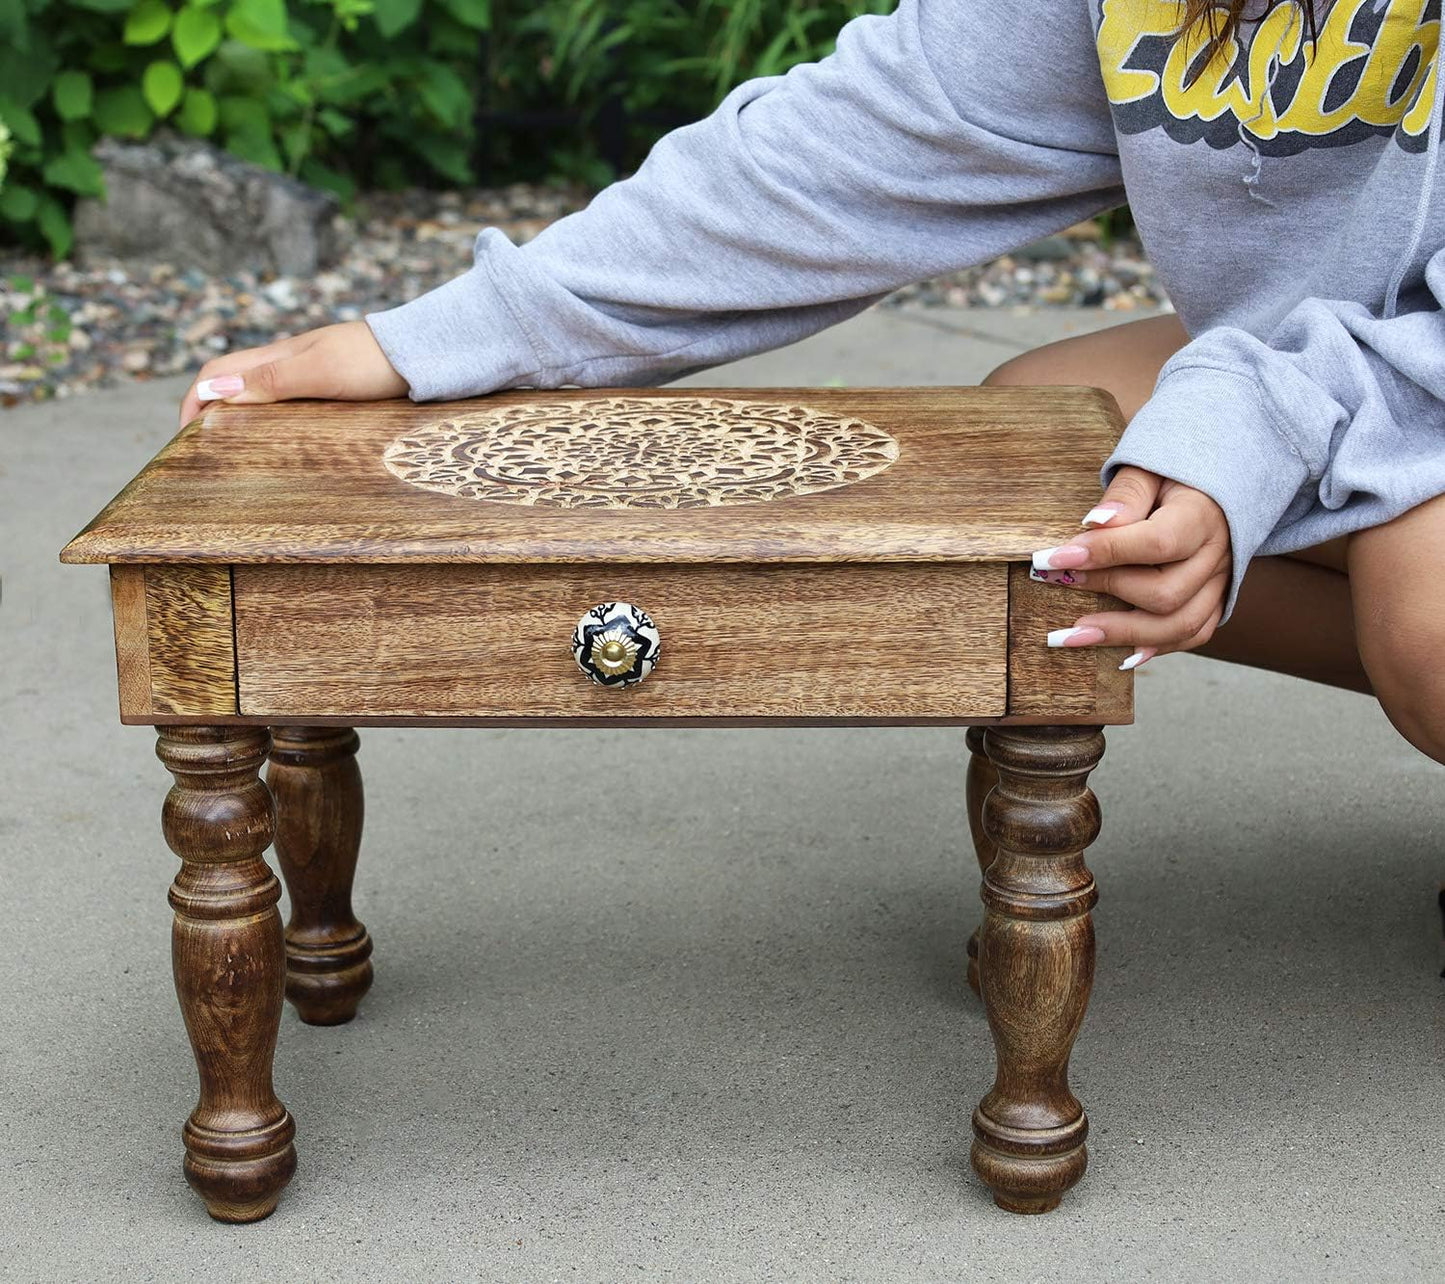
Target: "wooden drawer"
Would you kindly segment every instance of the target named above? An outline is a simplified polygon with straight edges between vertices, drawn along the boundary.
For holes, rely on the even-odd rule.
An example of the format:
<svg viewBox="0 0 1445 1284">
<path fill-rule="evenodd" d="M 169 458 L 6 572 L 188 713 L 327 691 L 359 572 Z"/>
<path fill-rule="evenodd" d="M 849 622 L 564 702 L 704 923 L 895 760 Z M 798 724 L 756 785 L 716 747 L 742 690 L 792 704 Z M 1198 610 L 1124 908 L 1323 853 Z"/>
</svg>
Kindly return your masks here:
<svg viewBox="0 0 1445 1284">
<path fill-rule="evenodd" d="M 1008 566 L 998 562 L 690 565 L 294 564 L 238 565 L 233 568 L 235 637 L 240 716 L 257 718 L 325 716 L 567 719 L 578 718 L 956 719 L 1004 716 L 1007 697 Z M 629 601 L 651 614 L 661 634 L 661 657 L 654 672 L 637 686 L 612 690 L 589 682 L 575 665 L 569 643 L 579 616 L 600 601 Z"/>
</svg>

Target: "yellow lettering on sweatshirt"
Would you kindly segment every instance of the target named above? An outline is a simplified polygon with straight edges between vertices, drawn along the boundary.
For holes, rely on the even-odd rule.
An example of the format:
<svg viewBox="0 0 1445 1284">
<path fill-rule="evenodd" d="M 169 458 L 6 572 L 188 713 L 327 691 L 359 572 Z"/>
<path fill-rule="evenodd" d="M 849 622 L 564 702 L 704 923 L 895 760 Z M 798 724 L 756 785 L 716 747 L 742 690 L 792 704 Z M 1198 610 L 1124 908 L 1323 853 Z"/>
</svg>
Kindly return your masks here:
<svg viewBox="0 0 1445 1284">
<path fill-rule="evenodd" d="M 1349 35 L 1361 13 L 1372 8 L 1374 0 L 1337 0 L 1320 27 L 1317 42 L 1308 42 L 1302 13 L 1292 4 L 1277 4 L 1254 28 L 1247 52 L 1247 79 L 1234 71 L 1243 51 L 1236 38 L 1220 49 L 1187 89 L 1183 82 L 1208 39 L 1208 27 L 1202 23 L 1179 37 L 1183 8 L 1174 0 L 1102 0 L 1097 45 L 1105 90 L 1112 104 L 1132 106 L 1135 120 L 1147 123 L 1150 101 L 1174 120 L 1210 122 L 1229 116 L 1260 140 L 1288 134 L 1321 139 L 1347 127 L 1385 129 L 1399 125 L 1406 134 L 1418 135 L 1427 130 L 1434 87 L 1440 21 L 1423 16 L 1427 0 L 1391 0 L 1371 45 Z M 1299 63 L 1302 69 L 1290 100 L 1277 111 L 1265 89 L 1269 63 L 1277 48 L 1282 68 Z M 1336 77 L 1352 75 L 1359 59 L 1358 79 L 1348 96 L 1327 111 L 1324 105 Z M 1408 85 L 1398 83 L 1414 59 Z"/>
<path fill-rule="evenodd" d="M 1097 44 L 1107 96 L 1113 103 L 1126 103 L 1149 97 L 1158 90 L 1159 78 L 1154 72 L 1125 66 L 1136 47 L 1146 38 L 1170 35 L 1178 29 L 1181 11 L 1173 0 L 1103 0 L 1101 23 L 1098 30 Z"/>
</svg>

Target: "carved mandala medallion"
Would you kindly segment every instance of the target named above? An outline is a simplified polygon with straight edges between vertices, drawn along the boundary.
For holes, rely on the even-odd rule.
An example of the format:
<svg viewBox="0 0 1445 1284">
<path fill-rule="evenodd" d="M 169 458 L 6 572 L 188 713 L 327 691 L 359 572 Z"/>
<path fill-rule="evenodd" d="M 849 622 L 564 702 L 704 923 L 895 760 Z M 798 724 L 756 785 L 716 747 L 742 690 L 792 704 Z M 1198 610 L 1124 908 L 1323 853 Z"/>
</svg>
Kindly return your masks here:
<svg viewBox="0 0 1445 1284">
<path fill-rule="evenodd" d="M 386 450 L 382 459 L 389 472 L 412 485 L 450 495 L 512 504 L 588 508 L 690 508 L 762 502 L 844 486 L 883 471 L 899 457 L 899 442 L 877 425 L 804 406 L 714 398 L 603 397 L 578 401 L 512 405 L 469 412 L 400 436 Z"/>
</svg>

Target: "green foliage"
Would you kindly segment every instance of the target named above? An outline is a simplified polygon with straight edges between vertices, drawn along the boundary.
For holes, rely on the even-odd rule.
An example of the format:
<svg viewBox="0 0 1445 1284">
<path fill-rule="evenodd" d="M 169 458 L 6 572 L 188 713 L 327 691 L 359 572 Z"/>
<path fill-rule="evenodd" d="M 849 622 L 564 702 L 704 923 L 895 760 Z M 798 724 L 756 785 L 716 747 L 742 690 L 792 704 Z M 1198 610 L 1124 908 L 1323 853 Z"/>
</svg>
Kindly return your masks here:
<svg viewBox="0 0 1445 1284">
<path fill-rule="evenodd" d="M 608 95 L 617 92 L 629 123 L 625 167 L 635 167 L 665 129 L 706 115 L 732 87 L 751 78 L 783 74 L 795 64 L 821 59 L 832 51 L 838 31 L 848 21 L 865 13 L 886 14 L 896 7 L 896 0 L 537 0 L 527 9 L 517 0 L 507 0 L 507 10 L 494 21 L 492 56 L 483 87 L 494 108 L 544 108 L 565 102 L 584 111 L 582 136 L 563 131 L 541 137 L 502 130 L 488 142 L 487 154 L 497 174 L 539 180 L 558 175 L 600 186 L 616 177 L 613 168 L 599 157 L 592 128 Z"/>
<path fill-rule="evenodd" d="M 73 327 L 69 315 L 61 304 L 45 295 L 44 287 L 30 277 L 17 275 L 8 278 L 8 305 L 0 309 L 4 332 L 9 339 L 0 352 L 7 360 L 31 363 L 59 364 L 66 359 L 68 345 Z"/>
<path fill-rule="evenodd" d="M 0 0 L 0 124 L 9 132 L 9 175 L 0 191 L 0 235 L 46 245 L 59 257 L 70 250 L 69 206 L 77 196 L 104 196 L 100 170 L 89 153 L 99 138 L 146 139 L 161 125 L 214 141 L 240 157 L 351 197 L 359 186 L 474 183 L 479 157 L 490 180 L 567 178 L 603 185 L 618 175 L 599 155 L 596 126 L 599 107 L 618 96 L 631 121 L 625 163 L 633 167 L 665 129 L 706 114 L 734 84 L 827 55 L 841 25 L 862 12 L 889 12 L 897 0 Z M 560 108 L 580 111 L 580 125 L 545 132 L 491 125 L 477 138 L 478 110 L 525 112 Z"/>
</svg>

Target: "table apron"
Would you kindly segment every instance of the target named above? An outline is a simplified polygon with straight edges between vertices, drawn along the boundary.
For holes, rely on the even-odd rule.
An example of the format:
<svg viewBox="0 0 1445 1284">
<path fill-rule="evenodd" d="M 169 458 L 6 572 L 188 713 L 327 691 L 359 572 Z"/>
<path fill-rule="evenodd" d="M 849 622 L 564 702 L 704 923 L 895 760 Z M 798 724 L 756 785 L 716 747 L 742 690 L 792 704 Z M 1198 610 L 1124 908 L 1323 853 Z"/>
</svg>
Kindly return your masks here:
<svg viewBox="0 0 1445 1284">
<path fill-rule="evenodd" d="M 1132 675 L 1117 673 L 1118 648 L 1048 649 L 1042 635 L 1066 614 L 1098 609 L 1110 599 L 1031 582 L 1025 565 L 996 562 L 881 562 L 877 563 L 603 564 L 312 563 L 115 565 L 111 567 L 122 722 L 150 724 L 557 726 L 965 725 L 996 723 L 1125 723 L 1132 720 Z M 662 636 L 660 660 L 644 682 L 621 690 L 590 683 L 577 667 L 569 643 L 579 617 L 599 602 L 629 601 L 651 614 Z"/>
</svg>

